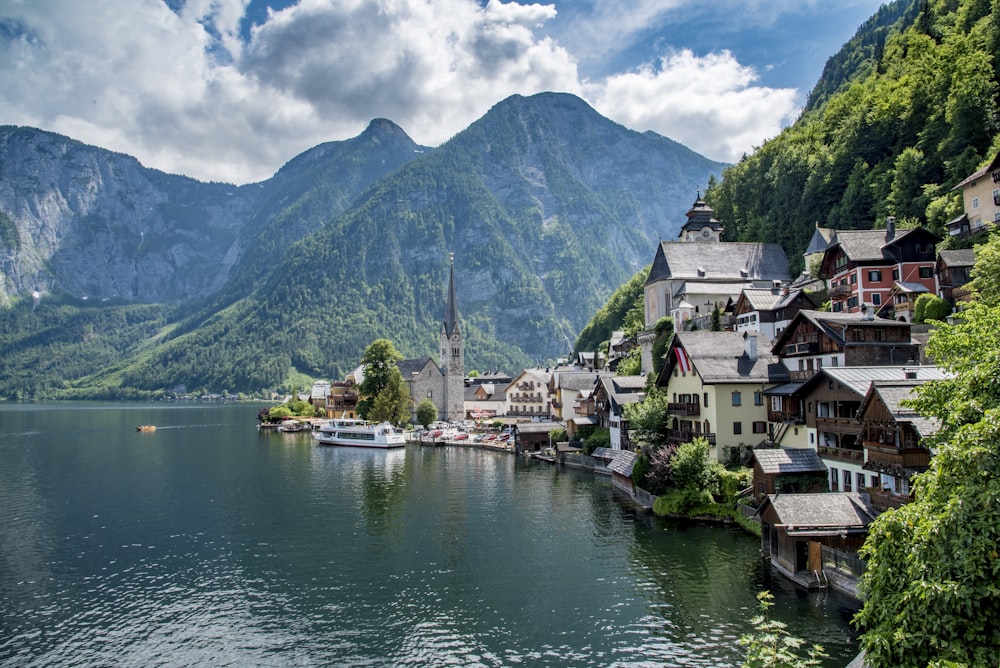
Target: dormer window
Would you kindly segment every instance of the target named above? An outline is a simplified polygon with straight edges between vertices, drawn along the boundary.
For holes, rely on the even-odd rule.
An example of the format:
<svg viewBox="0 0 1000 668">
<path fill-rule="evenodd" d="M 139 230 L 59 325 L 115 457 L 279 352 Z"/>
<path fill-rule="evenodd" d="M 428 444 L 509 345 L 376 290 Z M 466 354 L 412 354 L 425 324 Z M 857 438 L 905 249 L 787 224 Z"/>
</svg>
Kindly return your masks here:
<svg viewBox="0 0 1000 668">
<path fill-rule="evenodd" d="M 706 273 L 704 269 L 701 266 L 697 267 L 697 275 L 700 277 L 705 277 Z"/>
</svg>

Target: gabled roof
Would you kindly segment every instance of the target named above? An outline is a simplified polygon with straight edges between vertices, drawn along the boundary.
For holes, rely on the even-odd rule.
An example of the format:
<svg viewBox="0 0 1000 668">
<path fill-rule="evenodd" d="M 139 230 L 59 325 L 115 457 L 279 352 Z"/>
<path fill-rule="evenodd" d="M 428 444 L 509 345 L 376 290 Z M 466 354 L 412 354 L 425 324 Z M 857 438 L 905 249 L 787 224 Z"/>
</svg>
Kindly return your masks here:
<svg viewBox="0 0 1000 668">
<path fill-rule="evenodd" d="M 917 384 L 931 380 L 947 378 L 948 374 L 936 366 L 887 366 L 824 367 L 803 383 L 798 395 L 803 396 L 811 392 L 817 385 L 832 380 L 861 398 L 865 396 L 874 381 L 895 382 L 907 382 L 907 374 L 915 375 Z"/>
<path fill-rule="evenodd" d="M 875 316 L 868 320 L 863 313 L 832 312 L 809 310 L 804 309 L 799 311 L 789 324 L 778 336 L 775 340 L 771 350 L 776 353 L 781 351 L 803 321 L 807 321 L 811 323 L 841 345 L 852 345 L 852 342 L 846 340 L 844 334 L 847 326 L 874 327 L 902 327 L 908 329 L 912 326 L 908 323 Z M 896 342 L 891 345 L 900 345 Z"/>
<path fill-rule="evenodd" d="M 717 231 L 724 229 L 721 222 L 717 220 L 713 217 L 714 210 L 702 200 L 699 194 L 695 202 L 686 214 L 688 220 L 684 223 L 678 236 L 682 236 L 684 231 L 689 230 L 700 230 L 706 227 L 709 227 Z"/>
<path fill-rule="evenodd" d="M 629 450 L 614 450 L 614 457 L 608 465 L 608 469 L 623 476 L 630 477 L 632 473 L 637 457 L 636 453 Z"/>
<path fill-rule="evenodd" d="M 593 388 L 601 372 L 585 371 L 557 371 L 552 372 L 551 380 L 553 387 L 568 390 L 588 390 Z"/>
<path fill-rule="evenodd" d="M 949 268 L 960 267 L 972 267 L 975 263 L 975 253 L 974 249 L 957 249 L 955 250 L 942 250 L 938 252 L 939 260 L 939 264 Z"/>
<path fill-rule="evenodd" d="M 677 361 L 677 346 L 683 348 L 695 370 L 705 384 L 750 382 L 755 383 L 783 383 L 789 380 L 789 372 L 777 356 L 769 352 L 769 338 L 760 332 L 718 332 L 697 330 L 676 332 L 670 344 L 666 362 L 661 370 L 660 379 L 668 380 Z M 745 354 L 746 337 L 754 337 L 757 342 L 757 356 L 753 360 Z"/>
<path fill-rule="evenodd" d="M 986 165 L 961 181 L 952 188 L 952 190 L 959 189 L 968 184 L 985 176 L 1000 167 L 1000 152 Z"/>
<path fill-rule="evenodd" d="M 645 394 L 646 376 L 625 376 L 601 375 L 598 383 L 608 397 L 616 413 L 618 408 L 625 405 L 637 403 L 643 400 Z"/>
<path fill-rule="evenodd" d="M 804 254 L 809 255 L 824 252 L 836 235 L 836 229 L 821 227 L 817 224 L 814 232 L 808 244 Z"/>
<path fill-rule="evenodd" d="M 769 289 L 764 289 L 744 288 L 741 293 L 739 301 L 745 301 L 750 306 L 751 310 L 758 311 L 767 311 L 774 310 L 776 305 L 784 295 Z"/>
<path fill-rule="evenodd" d="M 876 398 L 880 399 L 898 423 L 911 423 L 921 437 L 927 437 L 936 434 L 940 427 L 940 423 L 937 419 L 923 416 L 919 414 L 912 408 L 901 405 L 903 401 L 915 398 L 914 389 L 931 379 L 915 380 L 873 381 L 859 408 L 859 416 L 863 416 L 868 408 Z"/>
<path fill-rule="evenodd" d="M 428 365 L 436 369 L 437 367 L 432 358 L 428 357 L 413 359 L 401 360 L 396 363 L 404 381 L 409 380 L 412 374 L 418 374 L 424 370 Z"/>
<path fill-rule="evenodd" d="M 515 385 L 523 379 L 530 379 L 547 387 L 553 374 L 550 370 L 542 368 L 531 368 L 523 370 L 508 383 L 505 389 L 508 391 Z"/>
<path fill-rule="evenodd" d="M 661 241 L 645 285 L 661 280 L 674 279 L 713 281 L 790 280 L 788 272 L 788 261 L 783 249 L 777 244 L 750 242 L 690 243 L 673 241 Z"/>
<path fill-rule="evenodd" d="M 827 468 L 815 450 L 795 448 L 759 448 L 751 451 L 751 461 L 756 461 L 764 474 L 827 473 Z"/>
<path fill-rule="evenodd" d="M 774 508 L 779 523 L 783 525 L 788 535 L 811 536 L 834 535 L 841 533 L 865 533 L 870 523 L 874 520 L 876 513 L 871 504 L 869 495 L 855 492 L 792 494 L 778 494 L 768 495 L 758 511 L 758 516 L 768 505 Z"/>
</svg>

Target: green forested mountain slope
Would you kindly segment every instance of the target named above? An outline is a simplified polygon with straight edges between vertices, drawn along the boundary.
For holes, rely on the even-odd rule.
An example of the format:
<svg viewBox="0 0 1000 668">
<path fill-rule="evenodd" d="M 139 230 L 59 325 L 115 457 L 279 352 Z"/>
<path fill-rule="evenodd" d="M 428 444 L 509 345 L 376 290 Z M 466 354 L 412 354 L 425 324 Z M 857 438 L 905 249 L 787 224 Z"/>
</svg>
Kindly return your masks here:
<svg viewBox="0 0 1000 668">
<path fill-rule="evenodd" d="M 918 220 L 941 232 L 943 223 L 961 211 L 960 200 L 949 190 L 997 151 L 997 64 L 1000 24 L 996 3 L 985 0 L 899 0 L 882 9 L 829 63 L 799 121 L 728 170 L 706 195 L 731 240 L 756 240 L 782 243 L 793 262 L 799 259 L 816 224 L 843 229 L 870 228 L 887 215 Z"/>
</svg>

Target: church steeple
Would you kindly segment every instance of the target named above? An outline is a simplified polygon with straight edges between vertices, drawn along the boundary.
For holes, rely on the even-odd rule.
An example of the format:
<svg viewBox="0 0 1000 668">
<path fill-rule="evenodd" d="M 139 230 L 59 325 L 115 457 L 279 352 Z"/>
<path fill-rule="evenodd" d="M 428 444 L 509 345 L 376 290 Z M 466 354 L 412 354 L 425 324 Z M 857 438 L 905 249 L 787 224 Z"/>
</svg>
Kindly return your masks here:
<svg viewBox="0 0 1000 668">
<path fill-rule="evenodd" d="M 465 415 L 464 406 L 464 338 L 460 328 L 455 285 L 454 254 L 449 252 L 449 281 L 447 302 L 440 340 L 440 361 L 444 384 L 443 403 L 441 414 L 442 419 L 451 421 L 463 419 Z"/>
<path fill-rule="evenodd" d="M 721 223 L 713 217 L 714 210 L 702 199 L 699 190 L 695 202 L 686 214 L 688 219 L 681 228 L 678 236 L 682 241 L 695 242 L 720 242 L 724 229 Z"/>
<path fill-rule="evenodd" d="M 447 305 L 443 324 L 445 337 L 451 338 L 453 334 L 460 332 L 457 304 L 455 290 L 454 267 L 454 253 L 449 253 L 450 267 L 450 274 Z"/>
</svg>

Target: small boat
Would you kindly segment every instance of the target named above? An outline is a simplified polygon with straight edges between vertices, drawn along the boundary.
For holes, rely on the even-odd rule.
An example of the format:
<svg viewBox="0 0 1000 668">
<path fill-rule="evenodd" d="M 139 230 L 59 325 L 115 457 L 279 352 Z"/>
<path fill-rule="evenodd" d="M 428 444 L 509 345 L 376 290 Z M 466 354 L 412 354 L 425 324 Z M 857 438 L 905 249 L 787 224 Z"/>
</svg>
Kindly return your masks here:
<svg viewBox="0 0 1000 668">
<path fill-rule="evenodd" d="M 313 437 L 320 445 L 350 447 L 380 448 L 385 449 L 403 447 L 407 444 L 404 435 L 387 422 L 376 424 L 357 419 L 342 418 L 331 420 L 321 425 L 317 430 L 313 431 Z"/>
<path fill-rule="evenodd" d="M 140 425 L 136 427 L 136 431 L 143 432 L 152 432 L 156 431 L 156 425 Z"/>
<path fill-rule="evenodd" d="M 280 423 L 277 428 L 278 432 L 289 433 L 295 433 L 310 430 L 311 426 L 309 423 L 297 420 L 289 419 Z"/>
</svg>

